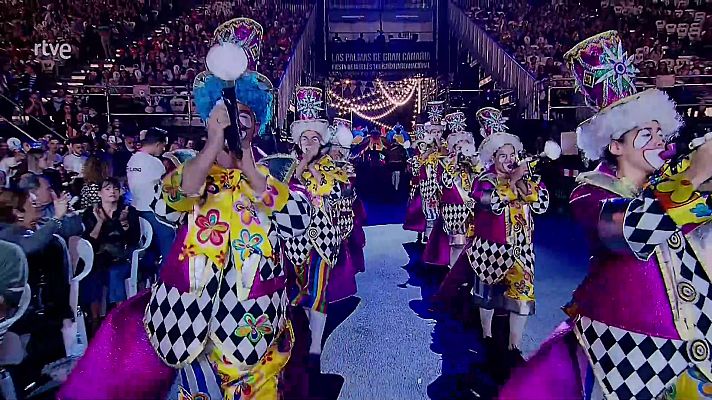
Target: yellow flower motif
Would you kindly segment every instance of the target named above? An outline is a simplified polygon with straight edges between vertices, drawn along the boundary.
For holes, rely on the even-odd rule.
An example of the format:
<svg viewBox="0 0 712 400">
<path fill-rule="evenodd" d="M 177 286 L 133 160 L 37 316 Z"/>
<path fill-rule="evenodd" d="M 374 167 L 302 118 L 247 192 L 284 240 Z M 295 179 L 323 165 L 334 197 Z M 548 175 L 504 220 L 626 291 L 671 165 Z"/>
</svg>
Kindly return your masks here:
<svg viewBox="0 0 712 400">
<path fill-rule="evenodd" d="M 694 189 L 691 183 L 684 174 L 679 174 L 668 177 L 670 178 L 658 184 L 656 188 L 658 192 L 667 193 L 671 193 L 670 197 L 673 202 L 679 204 L 688 202 L 692 197 L 694 193 Z"/>
</svg>

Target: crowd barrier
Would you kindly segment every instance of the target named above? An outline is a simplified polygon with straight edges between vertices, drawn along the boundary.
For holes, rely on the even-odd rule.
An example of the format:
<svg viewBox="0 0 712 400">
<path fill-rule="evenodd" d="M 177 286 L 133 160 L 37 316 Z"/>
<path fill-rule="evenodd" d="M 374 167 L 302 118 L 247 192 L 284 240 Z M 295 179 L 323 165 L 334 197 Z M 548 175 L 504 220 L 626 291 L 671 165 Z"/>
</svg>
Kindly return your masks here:
<svg viewBox="0 0 712 400">
<path fill-rule="evenodd" d="M 537 118 L 539 114 L 539 95 L 541 87 L 532 74 L 525 69 L 513 58 L 493 39 L 462 10 L 454 0 L 451 0 L 448 8 L 450 27 L 451 31 L 480 62 L 486 72 L 491 75 L 494 80 L 502 85 L 515 91 L 518 100 L 523 109 L 525 118 Z"/>
</svg>

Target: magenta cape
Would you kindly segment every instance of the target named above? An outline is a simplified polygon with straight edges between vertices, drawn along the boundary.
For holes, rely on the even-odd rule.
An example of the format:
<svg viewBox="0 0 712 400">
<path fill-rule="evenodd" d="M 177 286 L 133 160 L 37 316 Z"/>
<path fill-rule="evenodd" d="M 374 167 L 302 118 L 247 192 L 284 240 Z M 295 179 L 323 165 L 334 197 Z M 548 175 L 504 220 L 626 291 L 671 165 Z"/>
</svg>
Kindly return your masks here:
<svg viewBox="0 0 712 400">
<path fill-rule="evenodd" d="M 422 206 L 422 198 L 419 192 L 408 202 L 406 211 L 405 220 L 403 227 L 406 230 L 418 232 L 425 232 L 426 226 L 426 221 Z"/>
<path fill-rule="evenodd" d="M 501 390 L 498 399 L 503 400 L 544 399 L 571 400 L 579 400 L 583 399 L 582 377 L 589 365 L 586 357 L 575 343 L 576 339 L 568 322 L 563 322 L 541 346 L 535 355 L 523 366 L 514 370 L 511 375 L 509 380 Z"/>
<path fill-rule="evenodd" d="M 176 378 L 176 370 L 168 366 L 161 361 L 150 343 L 143 324 L 144 312 L 151 294 L 148 289 L 122 304 L 110 313 L 93 339 L 85 354 L 79 361 L 56 397 L 61 400 L 90 400 L 165 399 Z"/>
<path fill-rule="evenodd" d="M 428 239 L 422 258 L 424 263 L 440 266 L 448 266 L 450 262 L 450 254 L 449 237 L 443 228 L 442 216 L 436 220 L 431 233 Z"/>
</svg>

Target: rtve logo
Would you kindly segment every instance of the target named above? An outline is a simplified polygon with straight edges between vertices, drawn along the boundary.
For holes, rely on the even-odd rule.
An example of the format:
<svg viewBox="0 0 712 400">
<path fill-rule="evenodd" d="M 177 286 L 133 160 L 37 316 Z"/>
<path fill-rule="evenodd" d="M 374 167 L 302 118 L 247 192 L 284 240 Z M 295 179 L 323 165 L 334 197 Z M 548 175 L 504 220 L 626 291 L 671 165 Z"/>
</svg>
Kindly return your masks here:
<svg viewBox="0 0 712 400">
<path fill-rule="evenodd" d="M 60 59 L 67 60 L 71 59 L 71 45 L 67 43 L 59 43 L 55 44 L 51 43 L 47 43 L 45 39 L 40 43 L 36 43 L 34 46 L 34 53 L 36 57 L 43 56 L 50 56 L 53 58 L 59 57 Z"/>
</svg>

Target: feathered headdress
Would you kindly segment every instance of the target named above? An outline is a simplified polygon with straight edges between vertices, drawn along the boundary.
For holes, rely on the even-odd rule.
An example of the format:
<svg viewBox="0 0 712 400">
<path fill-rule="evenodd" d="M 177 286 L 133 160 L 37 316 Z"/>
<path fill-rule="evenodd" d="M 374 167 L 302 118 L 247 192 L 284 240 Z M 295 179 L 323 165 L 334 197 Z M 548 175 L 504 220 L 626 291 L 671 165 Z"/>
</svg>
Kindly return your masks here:
<svg viewBox="0 0 712 400">
<path fill-rule="evenodd" d="M 258 134 L 262 135 L 272 118 L 273 110 L 273 86 L 269 79 L 255 71 L 259 55 L 263 31 L 261 25 L 251 19 L 243 18 L 237 18 L 228 21 L 217 27 L 214 33 L 213 46 L 208 53 L 206 60 L 208 71 L 202 72 L 195 77 L 193 87 L 194 99 L 197 111 L 203 121 L 207 121 L 212 109 L 221 98 L 223 89 L 234 86 L 237 101 L 246 105 L 254 112 L 259 125 Z"/>
</svg>

